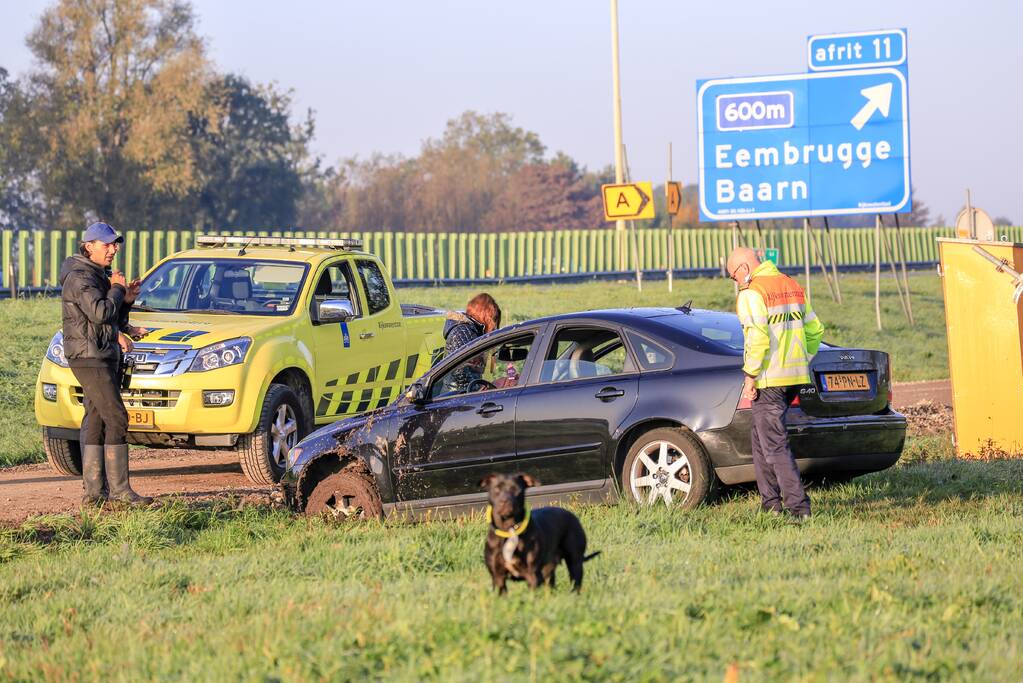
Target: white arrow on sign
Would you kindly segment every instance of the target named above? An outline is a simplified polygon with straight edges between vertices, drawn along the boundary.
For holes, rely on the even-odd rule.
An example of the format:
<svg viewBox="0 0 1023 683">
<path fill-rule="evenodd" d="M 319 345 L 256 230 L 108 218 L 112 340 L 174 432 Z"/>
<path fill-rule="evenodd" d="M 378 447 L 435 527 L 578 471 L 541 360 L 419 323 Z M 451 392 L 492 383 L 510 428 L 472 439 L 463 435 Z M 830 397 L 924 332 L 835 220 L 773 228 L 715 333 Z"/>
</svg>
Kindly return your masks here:
<svg viewBox="0 0 1023 683">
<path fill-rule="evenodd" d="M 889 82 L 861 90 L 861 94 L 867 98 L 867 102 L 852 119 L 851 123 L 857 130 L 861 130 L 875 112 L 880 110 L 882 117 L 888 117 L 893 89 L 893 83 Z"/>
</svg>

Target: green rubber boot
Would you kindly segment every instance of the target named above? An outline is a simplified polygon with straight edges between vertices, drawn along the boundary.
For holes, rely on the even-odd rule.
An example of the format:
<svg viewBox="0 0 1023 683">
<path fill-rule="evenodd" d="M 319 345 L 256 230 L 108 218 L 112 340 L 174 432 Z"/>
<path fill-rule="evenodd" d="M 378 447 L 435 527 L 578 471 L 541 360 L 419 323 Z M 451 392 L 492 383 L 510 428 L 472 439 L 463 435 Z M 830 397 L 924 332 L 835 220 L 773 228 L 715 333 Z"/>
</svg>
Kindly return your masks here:
<svg viewBox="0 0 1023 683">
<path fill-rule="evenodd" d="M 101 505 L 107 498 L 104 488 L 105 481 L 104 472 L 104 460 L 103 445 L 87 445 L 81 445 L 83 485 L 84 491 L 82 503 L 87 506 Z"/>
<path fill-rule="evenodd" d="M 109 499 L 113 501 L 124 502 L 134 505 L 146 506 L 153 502 L 153 498 L 139 495 L 130 487 L 129 478 L 128 449 L 127 444 L 104 446 L 104 456 L 107 478 L 109 485 Z"/>
</svg>

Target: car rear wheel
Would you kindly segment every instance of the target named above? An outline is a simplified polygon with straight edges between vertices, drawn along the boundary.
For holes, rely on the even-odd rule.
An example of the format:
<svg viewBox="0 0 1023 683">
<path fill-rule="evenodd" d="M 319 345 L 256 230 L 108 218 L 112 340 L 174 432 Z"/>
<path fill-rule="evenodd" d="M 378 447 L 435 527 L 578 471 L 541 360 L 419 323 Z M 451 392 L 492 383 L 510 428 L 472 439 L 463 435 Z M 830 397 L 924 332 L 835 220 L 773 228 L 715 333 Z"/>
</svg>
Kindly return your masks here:
<svg viewBox="0 0 1023 683">
<path fill-rule="evenodd" d="M 349 467 L 340 471 L 332 473 L 316 484 L 308 497 L 305 512 L 309 516 L 326 515 L 333 519 L 380 519 L 383 514 L 382 504 L 371 477 L 359 469 Z"/>
<path fill-rule="evenodd" d="M 626 498 L 645 506 L 663 504 L 669 507 L 693 508 L 705 501 L 710 495 L 715 477 L 704 449 L 694 435 L 683 430 L 668 428 L 658 428 L 645 433 L 638 438 L 632 446 L 625 460 L 621 474 L 622 486 Z"/>
<path fill-rule="evenodd" d="M 287 468 L 289 453 L 306 433 L 306 420 L 300 399 L 290 387 L 280 384 L 271 384 L 266 395 L 256 429 L 252 434 L 244 435 L 239 439 L 240 464 L 245 475 L 253 483 L 271 485 L 279 481 Z"/>
<path fill-rule="evenodd" d="M 82 472 L 81 450 L 79 442 L 69 440 L 47 437 L 44 432 L 43 439 L 43 447 L 48 462 L 52 469 L 60 474 L 70 476 L 81 476 Z"/>
</svg>

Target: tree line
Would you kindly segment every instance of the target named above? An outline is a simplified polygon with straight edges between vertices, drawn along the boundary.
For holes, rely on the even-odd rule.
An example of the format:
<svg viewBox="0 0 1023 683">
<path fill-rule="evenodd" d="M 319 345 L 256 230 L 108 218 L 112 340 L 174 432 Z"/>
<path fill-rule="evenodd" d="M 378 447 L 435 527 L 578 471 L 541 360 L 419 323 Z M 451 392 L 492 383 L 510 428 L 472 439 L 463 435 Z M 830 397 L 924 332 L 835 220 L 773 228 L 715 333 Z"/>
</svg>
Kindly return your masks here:
<svg viewBox="0 0 1023 683">
<path fill-rule="evenodd" d="M 374 154 L 368 158 L 348 157 L 329 165 L 310 148 L 315 134 L 314 112 L 294 113 L 291 93 L 274 84 L 254 83 L 240 74 L 220 73 L 210 59 L 205 41 L 197 35 L 195 11 L 186 0 L 56 0 L 25 39 L 34 59 L 30 71 L 17 77 L 0 67 L 0 226 L 37 229 L 78 227 L 92 220 L 104 220 L 124 229 L 198 228 L 203 229 L 296 227 L 315 230 L 477 231 L 580 229 L 605 227 L 599 187 L 615 178 L 610 166 L 592 172 L 562 152 L 550 154 L 537 134 L 514 125 L 510 114 L 467 111 L 449 121 L 438 137 L 425 140 L 416 156 Z M 687 185 L 677 227 L 697 225 L 696 185 Z M 925 225 L 929 219 L 926 207 L 917 203 L 904 225 Z M 655 195 L 658 211 L 653 226 L 667 226 L 662 184 Z M 833 225 L 869 224 L 873 217 L 846 217 Z"/>
</svg>

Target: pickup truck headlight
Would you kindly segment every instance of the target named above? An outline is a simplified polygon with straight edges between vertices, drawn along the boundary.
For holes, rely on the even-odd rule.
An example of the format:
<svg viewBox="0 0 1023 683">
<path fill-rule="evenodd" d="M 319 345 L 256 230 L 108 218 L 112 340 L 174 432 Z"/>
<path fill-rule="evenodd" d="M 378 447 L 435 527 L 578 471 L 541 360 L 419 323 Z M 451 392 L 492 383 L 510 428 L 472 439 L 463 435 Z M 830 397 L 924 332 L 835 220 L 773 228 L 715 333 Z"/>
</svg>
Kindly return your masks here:
<svg viewBox="0 0 1023 683">
<path fill-rule="evenodd" d="M 200 349 L 189 370 L 191 372 L 203 372 L 242 363 L 252 342 L 251 338 L 243 337 L 211 345 Z"/>
<path fill-rule="evenodd" d="M 47 359 L 61 367 L 67 368 L 69 365 L 65 356 L 63 342 L 63 334 L 61 330 L 58 330 L 53 337 L 47 349 L 45 356 Z"/>
</svg>

